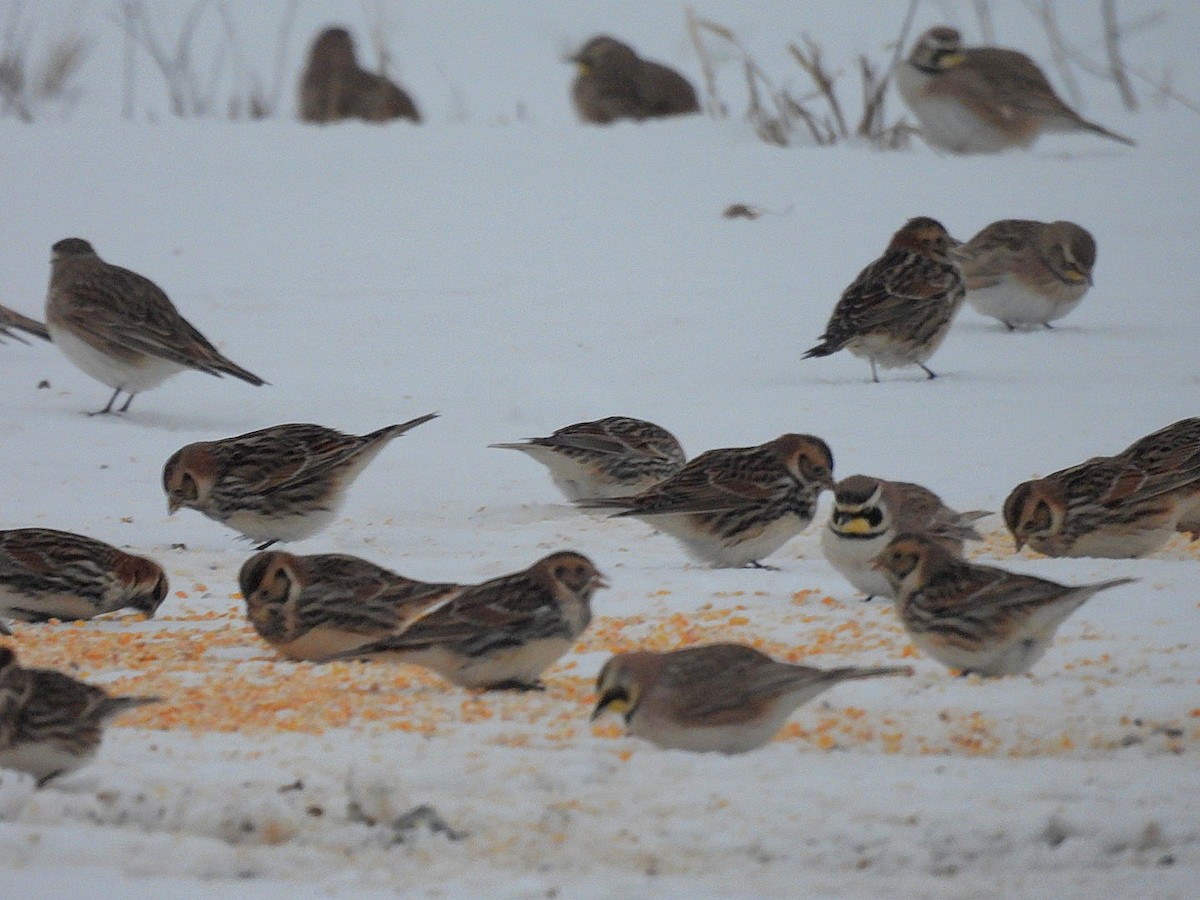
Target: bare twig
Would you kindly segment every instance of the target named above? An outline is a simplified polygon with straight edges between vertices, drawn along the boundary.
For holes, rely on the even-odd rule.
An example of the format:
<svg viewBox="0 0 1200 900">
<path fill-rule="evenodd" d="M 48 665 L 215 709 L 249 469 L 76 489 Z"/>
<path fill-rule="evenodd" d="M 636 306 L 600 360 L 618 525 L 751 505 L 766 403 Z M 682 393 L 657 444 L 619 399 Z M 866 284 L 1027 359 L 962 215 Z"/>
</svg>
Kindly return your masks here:
<svg viewBox="0 0 1200 900">
<path fill-rule="evenodd" d="M 1105 43 L 1109 65 L 1110 75 L 1116 86 L 1126 109 L 1133 111 L 1138 108 L 1138 100 L 1126 73 L 1126 69 L 1120 48 L 1122 33 L 1118 25 L 1115 0 L 1103 0 L 1101 7 L 1105 31 Z"/>
<path fill-rule="evenodd" d="M 1078 107 L 1083 105 L 1083 96 L 1069 64 L 1070 54 L 1057 22 L 1057 17 L 1052 0 L 1041 0 L 1035 5 L 1033 0 L 1025 0 L 1027 6 L 1038 20 L 1046 34 L 1050 44 L 1051 60 L 1065 88 L 1072 105 Z"/>
<path fill-rule="evenodd" d="M 702 38 L 699 21 L 693 9 L 689 6 L 686 11 L 686 19 L 689 36 L 699 59 L 704 80 L 706 101 L 705 106 L 710 116 L 719 119 L 725 119 L 728 115 L 728 107 L 718 95 L 715 68 L 710 54 Z"/>
<path fill-rule="evenodd" d="M 979 24 L 981 37 L 984 44 L 989 45 L 995 44 L 995 31 L 992 19 L 990 7 L 988 0 L 973 0 L 973 4 Z"/>
</svg>

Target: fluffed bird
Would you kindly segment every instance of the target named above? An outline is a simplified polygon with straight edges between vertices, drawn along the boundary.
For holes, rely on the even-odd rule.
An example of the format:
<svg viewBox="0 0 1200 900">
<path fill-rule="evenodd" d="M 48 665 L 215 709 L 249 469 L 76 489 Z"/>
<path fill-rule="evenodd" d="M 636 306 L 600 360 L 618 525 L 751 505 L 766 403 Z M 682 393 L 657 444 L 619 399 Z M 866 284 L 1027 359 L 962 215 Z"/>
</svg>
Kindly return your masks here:
<svg viewBox="0 0 1200 900">
<path fill-rule="evenodd" d="M 50 342 L 50 335 L 45 325 L 16 311 L 0 305 L 0 342 L 5 338 L 10 338 L 23 343 L 29 343 L 19 334 L 14 333 L 12 329 L 24 332 Z"/>
<path fill-rule="evenodd" d="M 941 344 L 966 295 L 960 268 L 949 252 L 959 244 L 936 219 L 916 216 L 894 234 L 883 256 L 865 268 L 839 298 L 819 343 L 804 354 L 804 358 L 827 356 L 844 349 L 870 362 L 873 382 L 879 382 L 877 367 L 890 368 L 919 365 L 931 379 L 937 376 L 925 364 Z"/>
<path fill-rule="evenodd" d="M 101 744 L 104 725 L 112 718 L 131 708 L 160 701 L 158 697 L 115 697 L 99 687 L 91 685 L 54 670 L 21 668 L 11 647 L 0 647 L 0 767 L 25 772 L 37 779 L 39 786 L 60 775 L 74 771 L 94 758 Z"/>
<path fill-rule="evenodd" d="M 1136 581 L 1130 578 L 1119 578 L 1091 584 L 1071 586 L 994 567 L 973 564 L 953 555 L 928 536 L 900 535 L 887 546 L 874 563 L 895 587 L 899 617 L 916 648 L 951 669 L 992 677 L 1025 673 L 1049 650 L 1059 625 L 1097 592 Z"/>
<path fill-rule="evenodd" d="M 826 528 L 822 530 L 821 541 L 825 557 L 852 585 L 871 599 L 876 595 L 895 598 L 890 582 L 870 564 L 889 542 L 900 533 L 920 533 L 933 538 L 955 555 L 962 555 L 964 542 L 984 540 L 971 523 L 991 513 L 979 510 L 960 513 L 946 506 L 938 495 L 918 484 L 881 479 L 863 475 L 854 475 L 839 481 L 834 488 L 834 505 Z"/>
<path fill-rule="evenodd" d="M 343 504 L 348 487 L 390 441 L 438 415 L 432 413 L 361 436 L 345 434 L 316 424 L 283 424 L 226 439 L 189 444 L 174 453 L 164 466 L 163 481 L 170 515 L 181 508 L 191 508 L 238 531 L 249 540 L 263 542 L 255 549 L 262 550 L 279 541 L 298 541 L 316 534 L 332 522 Z"/>
<path fill-rule="evenodd" d="M 712 449 L 691 460 L 676 474 L 639 494 L 624 498 L 580 500 L 580 507 L 622 509 L 615 516 L 633 516 L 678 539 L 693 558 L 715 568 L 761 567 L 761 559 L 773 553 L 806 528 L 814 516 L 820 491 L 833 487 L 833 457 L 827 443 L 812 435 L 786 434 L 756 447 Z"/>
<path fill-rule="evenodd" d="M 247 559 L 239 572 L 239 584 L 246 606 L 248 619 L 260 637 L 289 659 L 324 660 L 405 630 L 433 605 L 462 590 L 461 585 L 428 583 L 406 578 L 389 570 L 353 556 L 341 554 L 295 555 L 280 551 L 263 551 Z"/>
<path fill-rule="evenodd" d="M 674 70 L 660 63 L 640 58 L 630 46 L 608 35 L 599 35 L 589 40 L 570 60 L 578 65 L 578 73 L 572 87 L 572 100 L 581 121 L 594 124 L 607 124 L 625 117 L 636 121 L 700 112 L 695 90 L 688 80 Z"/>
<path fill-rule="evenodd" d="M 624 497 L 639 493 L 678 471 L 686 461 L 685 453 L 674 435 L 654 423 L 630 417 L 613 416 L 597 420 L 568 425 L 545 437 L 532 438 L 523 442 L 490 444 L 489 447 L 519 450 L 549 469 L 553 482 L 568 500 L 576 501 L 588 498 Z"/>
<path fill-rule="evenodd" d="M 370 122 L 383 122 L 399 118 L 419 123 L 421 118 L 417 108 L 409 94 L 384 75 L 371 73 L 361 68 L 357 61 L 353 39 L 346 29 L 336 27 L 323 30 L 313 42 L 306 68 L 301 78 L 299 94 L 299 112 L 302 122 L 325 123 L 348 119 L 358 119 Z"/>
<path fill-rule="evenodd" d="M 68 238 L 53 244 L 50 279 L 45 310 L 47 328 L 54 344 L 81 370 L 115 390 L 107 405 L 95 414 L 109 414 L 122 391 L 129 395 L 119 411 L 126 412 L 136 394 L 155 387 L 182 370 L 193 369 L 215 376 L 230 375 L 257 386 L 267 382 L 227 359 L 179 313 L 165 293 L 156 284 L 140 274 L 103 261 L 87 240 Z"/>
<path fill-rule="evenodd" d="M 434 604 L 399 633 L 334 656 L 340 658 L 381 659 L 428 668 L 460 687 L 487 690 L 541 690 L 540 675 L 567 652 L 592 620 L 590 601 L 595 591 L 608 585 L 589 558 L 572 551 L 560 551 L 543 558 L 526 569 L 451 592 L 443 602 Z"/>
<path fill-rule="evenodd" d="M 1087 230 L 1072 222 L 1058 221 L 1049 223 L 1027 220 L 1001 220 L 990 224 L 951 253 L 960 261 L 967 293 L 966 300 L 978 313 L 1000 320 L 1010 331 L 1019 327 L 1050 326 L 1051 322 L 1063 318 L 1077 307 L 1092 284 L 1092 274 L 1096 258 L 1096 242 Z"/>
<path fill-rule="evenodd" d="M 27 622 L 41 622 L 49 619 L 72 620 L 86 619 L 130 607 L 152 618 L 168 593 L 168 580 L 161 566 L 151 559 L 130 554 L 103 542 L 77 534 L 44 528 L 25 528 L 0 531 L 0 616 Z"/>
<path fill-rule="evenodd" d="M 720 643 L 660 653 L 644 651 L 616 654 L 605 663 L 596 682 L 597 703 L 592 714 L 592 721 L 607 712 L 623 715 L 628 733 L 667 749 L 734 754 L 757 749 L 771 740 L 794 710 L 836 684 L 844 681 L 894 675 L 911 675 L 913 670 L 906 666 L 821 669 L 780 662 L 746 645 Z"/>
<path fill-rule="evenodd" d="M 1010 49 L 991 47 L 964 47 L 958 30 L 940 25 L 927 31 L 916 41 L 908 58 L 896 67 L 895 80 L 900 94 L 920 122 L 922 137 L 933 147 L 957 154 L 992 153 L 1012 147 L 1028 148 L 1044 132 L 1089 132 L 1132 146 L 1134 141 L 1083 118 L 1059 97 L 1040 68 L 1026 54 Z"/>
</svg>

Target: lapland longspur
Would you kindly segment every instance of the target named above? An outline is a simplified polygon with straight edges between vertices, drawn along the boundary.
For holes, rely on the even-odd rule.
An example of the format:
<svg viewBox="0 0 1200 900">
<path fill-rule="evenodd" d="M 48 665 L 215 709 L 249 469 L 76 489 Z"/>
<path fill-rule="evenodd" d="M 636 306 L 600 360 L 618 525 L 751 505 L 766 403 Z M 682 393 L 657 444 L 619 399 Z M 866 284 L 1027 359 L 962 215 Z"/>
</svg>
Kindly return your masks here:
<svg viewBox="0 0 1200 900">
<path fill-rule="evenodd" d="M 1050 329 L 1050 322 L 1063 318 L 1077 307 L 1092 284 L 1092 273 L 1096 258 L 1096 244 L 1091 234 L 1079 225 L 1065 221 L 1046 223 L 1027 220 L 1001 220 L 988 225 L 969 241 L 951 252 L 960 262 L 967 292 L 966 301 L 979 313 L 999 320 L 1011 331 L 1019 327 L 1043 326 Z"/>
<path fill-rule="evenodd" d="M 368 72 L 359 66 L 352 37 L 344 28 L 327 28 L 317 36 L 311 48 L 307 66 L 301 79 L 299 95 L 299 114 L 302 122 L 327 123 L 347 119 L 359 119 L 371 122 L 383 122 L 399 118 L 419 123 L 421 117 L 410 95 L 384 75 Z"/>
<path fill-rule="evenodd" d="M 878 557 L 875 564 L 891 582 L 896 592 L 898 613 L 915 647 L 949 668 L 989 676 L 1016 675 L 1027 671 L 1048 651 L 1059 625 L 1097 592 L 1136 581 L 1126 577 L 1091 584 L 1072 586 L 964 561 L 927 536 L 899 535 Z"/>
<path fill-rule="evenodd" d="M 957 512 L 946 506 L 938 495 L 918 484 L 886 480 L 863 475 L 854 475 L 839 481 L 834 488 L 834 504 L 827 526 L 821 533 L 822 548 L 826 558 L 852 585 L 871 599 L 876 595 L 895 598 L 891 583 L 870 564 L 889 542 L 900 533 L 920 533 L 933 538 L 955 555 L 961 555 L 965 541 L 983 539 L 971 523 L 991 513 L 985 511 Z"/>
<path fill-rule="evenodd" d="M 129 395 L 119 412 L 127 411 L 136 394 L 155 387 L 168 378 L 189 368 L 215 376 L 230 375 L 257 386 L 265 384 L 264 380 L 227 359 L 179 313 L 165 293 L 156 284 L 140 274 L 103 261 L 87 240 L 68 238 L 53 244 L 50 279 L 46 303 L 46 325 L 55 345 L 81 370 L 115 390 L 107 405 L 96 414 L 112 413 L 114 401 L 123 392 Z"/>
<path fill-rule="evenodd" d="M 0 647 L 0 767 L 25 772 L 37 779 L 39 786 L 60 775 L 71 772 L 90 761 L 98 752 L 106 722 L 130 708 L 160 701 L 155 697 L 114 697 L 99 687 L 91 685 L 54 670 L 21 668 L 11 647 Z"/>
<path fill-rule="evenodd" d="M 299 556 L 280 551 L 265 551 L 248 558 L 239 572 L 239 585 L 246 604 L 248 620 L 263 639 L 289 658 L 321 661 L 405 630 L 433 605 L 462 590 L 461 585 L 428 583 L 409 579 L 355 556 L 340 554 Z"/>
<path fill-rule="evenodd" d="M 897 66 L 895 77 L 898 90 L 919 121 L 923 138 L 932 146 L 956 154 L 993 153 L 1012 147 L 1028 148 L 1044 132 L 1090 132 L 1132 146 L 1134 141 L 1084 119 L 1058 96 L 1043 72 L 1028 56 L 1015 50 L 992 47 L 964 47 L 958 30 L 940 25 L 925 32 L 916 42 L 907 60 Z"/>
<path fill-rule="evenodd" d="M 572 88 L 573 103 L 581 121 L 594 124 L 606 124 L 625 118 L 637 121 L 700 112 L 695 89 L 681 74 L 662 64 L 640 58 L 630 46 L 612 37 L 601 35 L 590 39 L 570 60 L 578 65 L 578 74 Z"/>
<path fill-rule="evenodd" d="M 877 367 L 892 368 L 918 364 L 931 380 L 936 374 L 924 365 L 942 342 L 966 295 L 958 263 L 949 254 L 958 244 L 938 221 L 924 216 L 910 219 L 892 238 L 883 256 L 865 268 L 843 293 L 832 314 L 819 343 L 804 354 L 804 358 L 827 356 L 844 349 L 870 362 L 873 382 L 879 382 Z"/>
<path fill-rule="evenodd" d="M 348 487 L 391 440 L 438 416 L 432 412 L 404 423 L 388 426 L 363 436 L 349 435 L 316 424 L 284 424 L 226 439 L 189 444 L 174 453 L 164 466 L 163 483 L 171 515 L 180 508 L 191 508 L 238 531 L 250 540 L 262 543 L 255 549 L 262 550 L 279 541 L 297 541 L 314 535 L 331 523 L 344 501 Z"/>
<path fill-rule="evenodd" d="M 524 442 L 491 444 L 493 448 L 515 449 L 523 452 L 549 469 L 553 482 L 568 500 L 575 501 L 590 498 L 624 497 L 639 493 L 673 474 L 683 467 L 686 457 L 677 439 L 670 432 L 651 422 L 623 416 L 613 416 L 597 420 L 568 425 L 545 437 L 531 438 Z"/>
<path fill-rule="evenodd" d="M 45 325 L 16 311 L 0 305 L 0 342 L 5 338 L 10 338 L 23 343 L 29 343 L 19 334 L 14 334 L 12 328 L 50 342 L 50 335 Z"/>
<path fill-rule="evenodd" d="M 27 622 L 42 622 L 50 619 L 71 620 L 88 619 L 125 608 L 131 608 L 152 618 L 168 593 L 168 580 L 161 566 L 148 558 L 132 555 L 100 541 L 77 534 L 44 528 L 26 528 L 0 531 L 0 616 Z"/>
<path fill-rule="evenodd" d="M 761 566 L 761 559 L 773 553 L 806 528 L 814 516 L 820 491 L 833 487 L 833 457 L 827 443 L 812 435 L 786 434 L 756 447 L 714 449 L 699 455 L 671 477 L 641 493 L 630 497 L 579 501 L 584 508 L 614 508 L 623 510 L 614 515 L 637 517 L 679 540 L 690 554 L 700 562 L 718 568 Z"/>
<path fill-rule="evenodd" d="M 1019 551 L 1025 544 L 1048 556 L 1125 558 L 1140 557 L 1159 549 L 1178 531 L 1195 532 L 1200 526 L 1200 510 L 1195 509 L 1200 491 L 1200 466 L 1193 460 L 1192 465 L 1155 471 L 1139 465 L 1132 459 L 1121 456 L 1099 457 L 1016 486 L 1004 501 L 1003 516 Z"/>
<path fill-rule="evenodd" d="M 605 662 L 596 683 L 597 702 L 591 720 L 609 711 L 623 716 L 628 733 L 667 749 L 734 754 L 757 749 L 771 740 L 794 710 L 841 681 L 892 675 L 912 675 L 912 669 L 906 666 L 821 669 L 780 662 L 746 645 L 722 643 L 660 653 L 643 651 L 618 654 Z"/>
<path fill-rule="evenodd" d="M 426 667 L 458 686 L 486 690 L 541 690 L 540 675 L 568 651 L 591 622 L 590 602 L 594 592 L 608 583 L 588 558 L 573 551 L 561 551 L 547 556 L 522 571 L 465 587 L 423 612 L 409 626 L 397 633 L 336 656 L 344 658 L 376 658 Z"/>
<path fill-rule="evenodd" d="M 1179 493 L 1184 507 L 1175 530 L 1188 534 L 1193 541 L 1200 539 L 1200 418 L 1193 417 L 1181 420 L 1138 440 L 1118 456 L 1151 475 L 1181 482 Z"/>
</svg>

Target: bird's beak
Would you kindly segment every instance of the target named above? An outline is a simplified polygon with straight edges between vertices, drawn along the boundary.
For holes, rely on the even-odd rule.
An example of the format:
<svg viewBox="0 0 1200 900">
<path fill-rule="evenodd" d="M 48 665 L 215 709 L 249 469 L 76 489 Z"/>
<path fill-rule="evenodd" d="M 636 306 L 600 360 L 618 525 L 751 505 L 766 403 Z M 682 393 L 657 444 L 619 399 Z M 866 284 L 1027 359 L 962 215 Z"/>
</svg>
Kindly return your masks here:
<svg viewBox="0 0 1200 900">
<path fill-rule="evenodd" d="M 593 589 L 605 589 L 610 587 L 610 584 L 606 576 L 601 573 L 597 572 L 593 578 L 591 583 Z"/>
<path fill-rule="evenodd" d="M 1020 552 L 1025 545 L 1025 541 L 1021 538 L 1015 535 L 1014 534 L 1015 551 Z"/>
<path fill-rule="evenodd" d="M 181 501 L 174 497 L 168 497 L 168 514 L 172 515 L 181 507 Z"/>
</svg>

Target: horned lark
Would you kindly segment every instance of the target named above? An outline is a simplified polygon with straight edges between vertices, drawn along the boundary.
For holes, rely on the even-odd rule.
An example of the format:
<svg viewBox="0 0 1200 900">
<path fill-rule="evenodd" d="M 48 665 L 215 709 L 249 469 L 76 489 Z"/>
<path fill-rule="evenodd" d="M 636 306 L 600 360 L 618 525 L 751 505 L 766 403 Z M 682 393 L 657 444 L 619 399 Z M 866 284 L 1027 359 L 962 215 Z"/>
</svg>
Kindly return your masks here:
<svg viewBox="0 0 1200 900">
<path fill-rule="evenodd" d="M 908 666 L 867 668 L 847 667 L 827 670 L 779 662 L 750 647 L 728 642 L 661 653 L 641 651 L 614 655 L 602 668 L 595 687 L 598 698 L 591 720 L 607 712 L 623 715 L 628 733 L 667 749 L 734 754 L 757 749 L 771 740 L 794 710 L 841 681 L 891 675 L 912 675 Z"/>
<path fill-rule="evenodd" d="M 1072 586 L 964 561 L 927 536 L 898 535 L 874 562 L 894 586 L 900 618 L 916 647 L 949 668 L 991 677 L 1026 673 L 1049 649 L 1059 625 L 1097 592 L 1136 581 L 1127 577 L 1091 584 Z"/>
<path fill-rule="evenodd" d="M 1051 326 L 1050 322 L 1064 317 L 1078 306 L 1092 283 L 1092 272 L 1096 257 L 1096 243 L 1088 231 L 1071 222 L 1061 221 L 1046 223 L 1024 220 L 1001 220 L 988 225 L 968 242 L 951 252 L 960 262 L 967 292 L 966 300 L 977 312 L 999 320 L 1011 331 L 1018 327 Z"/>
<path fill-rule="evenodd" d="M 0 616 L 27 622 L 39 622 L 54 618 L 62 620 L 86 619 L 125 608 L 131 608 L 152 617 L 168 593 L 168 580 L 161 566 L 148 558 L 132 555 L 107 544 L 81 535 L 43 528 L 26 528 L 0 532 Z"/>
<path fill-rule="evenodd" d="M 384 76 L 363 70 L 357 62 L 353 40 L 344 28 L 328 28 L 319 34 L 312 45 L 307 66 L 300 83 L 299 107 L 301 121 L 325 123 L 348 119 L 359 119 L 371 122 L 382 122 L 401 118 L 420 123 L 420 115 L 411 97 L 399 86 Z"/>
<path fill-rule="evenodd" d="M 650 118 L 664 117 L 699 112 L 699 106 L 695 90 L 687 80 L 677 72 L 659 63 L 641 59 L 630 46 L 609 36 L 592 37 L 572 59 L 578 65 L 578 74 L 572 88 L 572 98 L 579 117 L 586 123 L 605 124 L 624 118 L 640 121 Z"/>
<path fill-rule="evenodd" d="M 756 447 L 708 450 L 685 465 L 677 474 L 633 497 L 579 501 L 586 508 L 622 508 L 615 516 L 634 516 L 678 539 L 689 553 L 700 562 L 720 569 L 762 565 L 759 561 L 777 550 L 811 523 L 821 490 L 832 488 L 833 458 L 827 443 L 811 435 L 787 434 Z"/>
<path fill-rule="evenodd" d="M 588 558 L 572 551 L 560 551 L 543 558 L 525 570 L 450 592 L 444 601 L 434 603 L 400 632 L 337 655 L 333 658 L 375 658 L 427 667 L 454 684 L 467 688 L 506 690 L 541 689 L 540 675 L 567 652 L 591 622 L 591 596 L 608 583 Z"/>
<path fill-rule="evenodd" d="M 263 542 L 255 549 L 262 550 L 279 541 L 296 541 L 312 536 L 330 524 L 343 504 L 348 487 L 389 442 L 415 427 L 436 417 L 429 414 L 361 436 L 349 435 L 316 424 L 284 424 L 221 440 L 192 443 L 180 449 L 166 462 L 162 476 L 170 514 L 186 506 L 227 525 L 253 541 Z"/>
<path fill-rule="evenodd" d="M 19 665 L 11 648 L 0 646 L 0 767 L 25 772 L 37 779 L 39 786 L 58 776 L 73 771 L 91 760 L 101 745 L 103 728 L 108 720 L 131 708 L 159 701 L 157 697 L 115 697 L 98 687 L 87 684 L 60 672 L 46 669 L 24 669 Z"/>
<path fill-rule="evenodd" d="M 569 501 L 591 498 L 623 497 L 639 493 L 675 473 L 685 464 L 686 457 L 678 441 L 670 432 L 650 422 L 629 417 L 613 416 L 594 421 L 578 423 L 561 428 L 550 435 L 516 443 L 497 443 L 489 446 L 522 451 L 549 469 L 553 482 Z"/>
<path fill-rule="evenodd" d="M 947 507 L 935 493 L 917 484 L 885 480 L 862 475 L 855 475 L 838 482 L 834 489 L 834 507 L 821 537 L 824 556 L 854 587 L 866 594 L 868 600 L 877 595 L 895 598 L 891 583 L 870 564 L 889 542 L 900 533 L 919 533 L 931 537 L 955 555 L 961 555 L 964 541 L 983 539 L 971 523 L 989 514 L 985 511 L 957 512 Z"/>
<path fill-rule="evenodd" d="M 299 556 L 280 551 L 265 551 L 248 558 L 240 570 L 239 583 L 250 623 L 262 638 L 290 659 L 322 660 L 403 631 L 431 607 L 463 589 L 460 585 L 426 583 L 409 579 L 354 556 L 335 554 Z"/>
<path fill-rule="evenodd" d="M 11 338 L 23 343 L 29 343 L 19 334 L 13 333 L 12 329 L 20 330 L 49 342 L 50 337 L 45 325 L 16 311 L 0 305 L 0 344 L 3 338 Z"/>
<path fill-rule="evenodd" d="M 1026 55 L 1014 50 L 991 47 L 963 47 L 959 31 L 943 26 L 930 29 L 918 39 L 906 61 L 897 66 L 895 77 L 899 92 L 920 122 L 922 136 L 932 146 L 953 153 L 993 153 L 1012 147 L 1028 148 L 1043 132 L 1090 132 L 1132 146 L 1134 141 L 1082 118 L 1059 97 L 1040 68 Z"/>
<path fill-rule="evenodd" d="M 189 368 L 217 376 L 229 374 L 258 387 L 266 382 L 226 358 L 178 312 L 166 294 L 150 280 L 134 272 L 102 261 L 88 241 L 69 237 L 54 244 L 46 306 L 47 329 L 54 343 L 78 368 L 115 390 L 107 405 L 96 414 L 109 414 L 120 393 L 129 394 L 120 412 L 128 410 L 134 396 Z"/>
<path fill-rule="evenodd" d="M 804 358 L 827 356 L 844 349 L 870 362 L 873 382 L 878 382 L 877 365 L 887 369 L 918 364 L 931 380 L 936 375 L 924 364 L 939 347 L 966 295 L 959 267 L 948 253 L 958 244 L 936 220 L 919 216 L 909 220 L 892 238 L 883 256 L 864 269 L 841 296 L 817 345 L 805 352 Z"/>
</svg>

